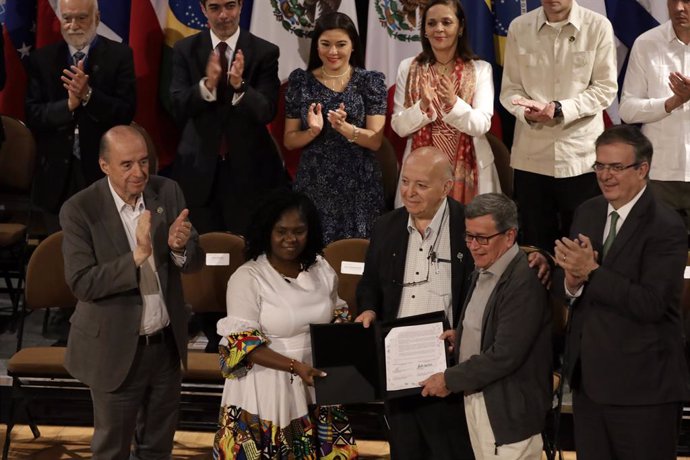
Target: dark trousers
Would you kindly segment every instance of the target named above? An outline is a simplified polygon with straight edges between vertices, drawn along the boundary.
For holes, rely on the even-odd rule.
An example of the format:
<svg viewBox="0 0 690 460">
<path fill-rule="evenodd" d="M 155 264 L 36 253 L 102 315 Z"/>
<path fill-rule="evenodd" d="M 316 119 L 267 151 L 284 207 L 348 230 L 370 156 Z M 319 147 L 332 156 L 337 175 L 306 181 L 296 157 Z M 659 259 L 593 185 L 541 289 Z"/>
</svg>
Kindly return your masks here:
<svg viewBox="0 0 690 460">
<path fill-rule="evenodd" d="M 678 432 L 681 413 L 681 402 L 655 405 L 633 406 L 618 406 L 595 403 L 581 390 L 575 390 L 573 400 L 574 429 L 577 460 L 675 460 L 676 456 Z"/>
<path fill-rule="evenodd" d="M 164 342 L 148 345 L 139 345 L 133 365 L 124 383 L 115 392 L 104 392 L 91 389 L 94 411 L 94 434 L 91 444 L 94 460 L 170 460 L 172 451 L 174 434 L 177 425 L 181 384 L 181 375 L 180 362 L 173 337 L 170 333 Z M 132 440 L 135 446 L 132 451 Z"/>
<path fill-rule="evenodd" d="M 553 253 L 555 239 L 568 235 L 575 209 L 583 202 L 601 193 L 594 172 L 568 178 L 557 178 L 523 171 L 514 170 L 514 190 L 520 218 L 520 244 L 533 245 Z"/>
<path fill-rule="evenodd" d="M 474 456 L 469 437 L 464 410 L 462 395 L 452 394 L 445 398 L 415 396 L 392 399 L 386 402 L 386 410 L 387 418 L 390 428 L 389 439 L 391 451 L 391 460 L 473 460 Z"/>
<path fill-rule="evenodd" d="M 238 190 L 230 172 L 229 162 L 218 157 L 218 162 L 213 182 L 211 195 L 206 203 L 198 206 L 189 206 L 191 222 L 199 234 L 217 231 L 229 231 L 233 233 L 242 235 L 246 234 L 247 227 L 256 201 L 246 189 L 242 195 L 242 190 Z"/>
<path fill-rule="evenodd" d="M 265 184 L 254 182 L 250 180 L 243 180 L 241 184 L 237 184 L 236 173 L 232 173 L 232 161 L 224 160 L 219 156 L 210 197 L 206 203 L 196 206 L 189 205 L 190 214 L 189 219 L 199 234 L 217 231 L 227 231 L 240 235 L 246 235 L 249 224 L 258 205 L 267 192 L 273 188 L 279 188 L 286 187 L 286 182 L 271 184 Z"/>
<path fill-rule="evenodd" d="M 690 231 L 690 182 L 674 181 L 662 181 L 650 180 L 649 186 L 655 196 L 663 201 L 673 209 L 677 211 L 681 216 L 689 233 Z"/>
</svg>

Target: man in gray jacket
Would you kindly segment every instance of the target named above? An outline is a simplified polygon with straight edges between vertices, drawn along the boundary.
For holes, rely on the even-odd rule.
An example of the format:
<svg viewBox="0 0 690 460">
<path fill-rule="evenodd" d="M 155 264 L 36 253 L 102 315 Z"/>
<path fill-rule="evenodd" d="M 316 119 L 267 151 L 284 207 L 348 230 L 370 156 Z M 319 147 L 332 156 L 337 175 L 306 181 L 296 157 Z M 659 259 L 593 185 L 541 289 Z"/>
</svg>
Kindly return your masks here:
<svg viewBox="0 0 690 460">
<path fill-rule="evenodd" d="M 66 370 L 90 388 L 94 409 L 94 433 L 91 445 L 94 459 L 130 460 L 170 459 L 179 408 L 181 376 L 181 364 L 186 366 L 188 312 L 183 298 L 181 274 L 201 269 L 205 254 L 198 244 L 198 235 L 187 219 L 189 213 L 179 186 L 171 180 L 158 176 L 149 176 L 148 153 L 143 136 L 132 126 L 116 126 L 107 131 L 102 140 L 99 161 L 106 178 L 97 181 L 68 200 L 61 209 L 60 220 L 64 232 L 63 249 L 66 281 L 78 301 L 73 315 L 65 359 Z"/>
<path fill-rule="evenodd" d="M 446 331 L 442 337 L 455 344 L 456 365 L 423 381 L 422 395 L 444 397 L 452 393 L 464 393 L 465 412 L 473 450 L 477 459 L 540 459 L 542 448 L 541 432 L 551 403 L 551 341 L 550 312 L 545 289 L 529 267 L 526 255 L 516 245 L 517 225 L 517 207 L 506 195 L 492 193 L 477 196 L 465 209 L 465 240 L 474 260 L 476 267 L 456 331 Z"/>
</svg>

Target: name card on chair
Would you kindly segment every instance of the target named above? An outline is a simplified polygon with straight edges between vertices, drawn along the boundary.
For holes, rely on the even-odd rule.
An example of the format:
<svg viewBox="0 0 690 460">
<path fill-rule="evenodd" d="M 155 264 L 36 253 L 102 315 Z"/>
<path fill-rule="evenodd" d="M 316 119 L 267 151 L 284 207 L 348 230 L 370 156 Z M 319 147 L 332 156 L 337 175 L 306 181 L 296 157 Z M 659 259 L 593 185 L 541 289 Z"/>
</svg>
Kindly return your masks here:
<svg viewBox="0 0 690 460">
<path fill-rule="evenodd" d="M 206 266 L 229 266 L 230 262 L 230 253 L 206 253 Z"/>
<path fill-rule="evenodd" d="M 363 274 L 365 264 L 362 262 L 346 261 L 342 261 L 340 271 L 342 274 L 361 275 Z"/>
</svg>

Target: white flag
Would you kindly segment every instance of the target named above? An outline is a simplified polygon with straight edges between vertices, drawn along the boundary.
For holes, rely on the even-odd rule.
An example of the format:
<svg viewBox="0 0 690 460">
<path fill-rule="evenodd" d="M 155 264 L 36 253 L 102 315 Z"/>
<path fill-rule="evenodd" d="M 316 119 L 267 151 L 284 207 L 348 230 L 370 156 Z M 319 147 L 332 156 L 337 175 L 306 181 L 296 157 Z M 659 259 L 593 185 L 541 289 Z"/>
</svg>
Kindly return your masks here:
<svg viewBox="0 0 690 460">
<path fill-rule="evenodd" d="M 388 0 L 370 0 L 369 3 L 366 52 L 366 69 L 371 70 L 378 70 L 385 74 L 388 87 L 395 84 L 397 69 L 401 61 L 406 58 L 417 55 L 421 52 L 421 44 L 419 34 L 419 23 L 421 19 L 421 8 L 416 6 L 410 7 L 404 2 L 399 2 Z"/>
<path fill-rule="evenodd" d="M 311 40 L 309 36 L 314 27 L 315 20 L 323 13 L 334 11 L 339 11 L 348 15 L 357 27 L 355 0 L 306 1 L 267 0 L 254 1 L 250 29 L 253 34 L 279 46 L 280 50 L 279 69 L 278 74 L 281 81 L 286 81 L 290 73 L 297 68 L 305 68 L 308 61 Z"/>
</svg>

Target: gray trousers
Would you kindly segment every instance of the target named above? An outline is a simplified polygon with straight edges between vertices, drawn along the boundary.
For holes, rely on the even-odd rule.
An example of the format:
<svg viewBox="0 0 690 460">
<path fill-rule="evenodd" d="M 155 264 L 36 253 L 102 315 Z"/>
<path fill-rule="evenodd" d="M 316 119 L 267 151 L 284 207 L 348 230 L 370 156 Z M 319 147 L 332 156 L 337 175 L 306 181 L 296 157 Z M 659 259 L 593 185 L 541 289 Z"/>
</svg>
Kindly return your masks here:
<svg viewBox="0 0 690 460">
<path fill-rule="evenodd" d="M 146 345 L 140 344 L 132 367 L 122 386 L 113 392 L 103 392 L 91 389 L 94 411 L 94 436 L 91 443 L 94 460 L 125 460 L 129 459 L 154 460 L 171 459 L 174 434 L 177 426 L 181 383 L 181 373 L 180 362 L 173 338 L 171 336 L 161 343 Z"/>
</svg>

